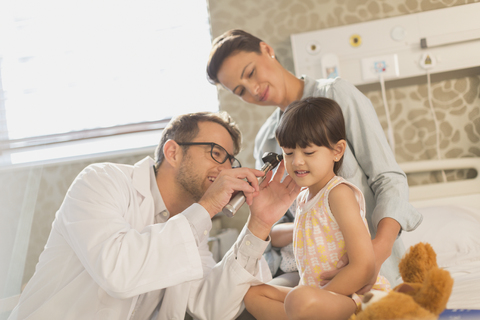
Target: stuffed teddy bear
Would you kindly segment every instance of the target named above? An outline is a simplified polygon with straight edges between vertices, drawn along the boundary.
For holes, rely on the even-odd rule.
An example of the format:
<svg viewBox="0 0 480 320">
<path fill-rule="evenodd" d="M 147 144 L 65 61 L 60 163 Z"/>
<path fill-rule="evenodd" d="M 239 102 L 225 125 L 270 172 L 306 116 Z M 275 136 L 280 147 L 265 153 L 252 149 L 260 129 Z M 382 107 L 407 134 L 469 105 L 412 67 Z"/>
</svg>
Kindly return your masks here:
<svg viewBox="0 0 480 320">
<path fill-rule="evenodd" d="M 453 287 L 453 280 L 449 272 L 438 267 L 436 260 L 436 254 L 430 244 L 426 243 L 418 243 L 410 248 L 400 262 L 399 267 L 400 273 L 404 282 L 395 287 L 391 292 L 382 292 L 378 291 L 374 293 L 370 292 L 364 295 L 361 310 L 355 315 L 350 318 L 356 320 L 397 319 L 438 319 L 439 314 L 445 309 Z"/>
</svg>

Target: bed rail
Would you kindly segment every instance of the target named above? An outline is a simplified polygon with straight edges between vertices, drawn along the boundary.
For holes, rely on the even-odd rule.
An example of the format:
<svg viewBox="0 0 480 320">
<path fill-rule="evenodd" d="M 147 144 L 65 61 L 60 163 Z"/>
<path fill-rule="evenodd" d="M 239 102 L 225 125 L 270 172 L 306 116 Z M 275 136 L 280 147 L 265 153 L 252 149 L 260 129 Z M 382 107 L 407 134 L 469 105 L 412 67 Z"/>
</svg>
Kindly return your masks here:
<svg viewBox="0 0 480 320">
<path fill-rule="evenodd" d="M 472 204 L 480 207 L 480 158 L 460 158 L 456 159 L 432 160 L 399 163 L 399 165 L 406 174 L 413 173 L 430 172 L 443 170 L 472 169 L 476 171 L 476 176 L 472 179 L 435 183 L 431 184 L 410 186 L 410 202 L 424 205 L 452 203 L 461 204 Z"/>
</svg>

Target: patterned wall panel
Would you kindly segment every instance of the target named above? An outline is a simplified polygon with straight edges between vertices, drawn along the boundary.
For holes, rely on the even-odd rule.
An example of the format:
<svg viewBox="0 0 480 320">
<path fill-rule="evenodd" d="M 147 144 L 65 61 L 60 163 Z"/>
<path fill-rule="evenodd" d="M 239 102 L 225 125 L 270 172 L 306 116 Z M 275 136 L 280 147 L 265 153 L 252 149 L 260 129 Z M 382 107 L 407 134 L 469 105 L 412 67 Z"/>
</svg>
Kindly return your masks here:
<svg viewBox="0 0 480 320">
<path fill-rule="evenodd" d="M 480 157 L 480 123 L 479 119 L 480 107 L 480 76 L 471 76 L 455 79 L 451 79 L 439 82 L 433 82 L 431 86 L 432 103 L 438 122 L 440 137 L 440 157 L 445 158 Z M 437 145 L 436 128 L 428 98 L 428 88 L 426 84 L 408 86 L 386 90 L 387 102 L 390 112 L 390 116 L 395 133 L 396 157 L 398 162 L 433 159 L 437 158 L 436 143 Z M 369 91 L 364 93 L 372 101 L 383 128 L 387 130 L 387 122 L 381 92 L 377 91 Z"/>
</svg>

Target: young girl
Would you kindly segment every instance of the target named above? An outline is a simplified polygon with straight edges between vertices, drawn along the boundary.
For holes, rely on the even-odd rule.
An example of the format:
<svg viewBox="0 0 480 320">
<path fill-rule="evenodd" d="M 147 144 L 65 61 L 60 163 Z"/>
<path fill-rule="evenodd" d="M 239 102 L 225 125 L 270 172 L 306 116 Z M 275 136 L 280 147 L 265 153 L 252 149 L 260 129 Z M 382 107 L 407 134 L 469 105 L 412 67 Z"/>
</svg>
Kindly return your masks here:
<svg viewBox="0 0 480 320">
<path fill-rule="evenodd" d="M 327 98 L 308 98 L 292 103 L 286 110 L 276 131 L 276 138 L 283 151 L 285 167 L 288 173 L 303 190 L 298 197 L 293 237 L 295 259 L 301 278 L 299 286 L 293 289 L 266 285 L 252 287 L 245 297 L 245 304 L 248 311 L 258 319 L 347 319 L 355 312 L 360 300 L 355 293 L 366 285 L 376 276 L 375 267 L 375 257 L 365 216 L 365 201 L 362 193 L 356 186 L 337 175 L 347 146 L 345 132 L 345 125 L 342 111 L 336 102 Z M 323 281 L 319 276 L 322 272 L 334 269 L 343 253 L 348 253 L 349 263 L 330 281 Z M 384 277 L 379 276 L 374 286 L 376 290 L 388 290 L 390 285 Z"/>
</svg>

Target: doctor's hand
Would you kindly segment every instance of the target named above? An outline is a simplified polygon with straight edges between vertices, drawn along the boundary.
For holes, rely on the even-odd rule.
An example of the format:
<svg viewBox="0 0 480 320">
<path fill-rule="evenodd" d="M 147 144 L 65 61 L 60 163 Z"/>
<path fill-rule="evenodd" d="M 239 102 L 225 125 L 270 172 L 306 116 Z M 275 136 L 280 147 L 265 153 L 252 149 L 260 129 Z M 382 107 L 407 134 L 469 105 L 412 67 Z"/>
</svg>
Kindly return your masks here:
<svg viewBox="0 0 480 320">
<path fill-rule="evenodd" d="M 254 235 L 261 239 L 267 238 L 274 223 L 278 221 L 285 213 L 289 208 L 298 195 L 301 189 L 288 174 L 281 182 L 285 169 L 283 160 L 279 165 L 274 177 L 270 180 L 272 174 L 271 170 L 264 181 L 260 186 L 260 193 L 255 198 L 250 206 L 251 214 L 248 221 L 248 228 Z"/>
<path fill-rule="evenodd" d="M 199 201 L 197 202 L 201 205 L 209 212 L 211 218 L 222 211 L 223 207 L 228 203 L 234 194 L 241 191 L 245 194 L 247 205 L 252 204 L 254 197 L 259 195 L 259 186 L 257 178 L 264 175 L 263 171 L 247 168 L 237 168 L 233 169 L 224 169 L 220 171 L 218 175 Z"/>
</svg>

